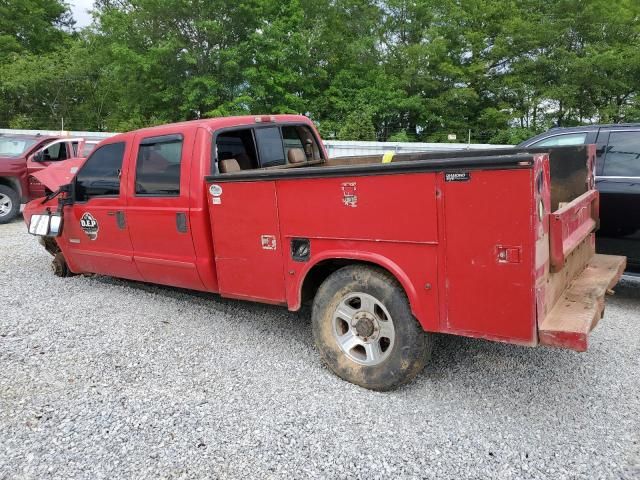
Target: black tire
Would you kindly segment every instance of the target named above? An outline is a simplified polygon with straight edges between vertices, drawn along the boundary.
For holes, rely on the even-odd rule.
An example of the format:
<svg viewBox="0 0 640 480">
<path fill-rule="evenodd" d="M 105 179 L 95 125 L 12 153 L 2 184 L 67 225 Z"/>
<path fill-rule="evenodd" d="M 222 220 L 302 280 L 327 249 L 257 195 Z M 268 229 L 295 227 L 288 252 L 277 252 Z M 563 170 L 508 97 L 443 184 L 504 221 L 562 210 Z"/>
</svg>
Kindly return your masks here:
<svg viewBox="0 0 640 480">
<path fill-rule="evenodd" d="M 68 267 L 66 260 L 63 255 L 61 251 L 55 254 L 51 264 L 51 267 L 55 276 L 62 277 L 70 277 L 75 275 Z"/>
<path fill-rule="evenodd" d="M 313 303 L 312 320 L 314 341 L 324 362 L 340 378 L 368 389 L 383 391 L 391 390 L 409 382 L 423 369 L 430 357 L 433 343 L 432 336 L 425 332 L 412 314 L 406 294 L 397 280 L 383 269 L 361 265 L 354 265 L 341 268 L 329 276 L 320 286 Z M 367 314 L 357 309 L 360 294 L 375 298 L 378 303 L 375 308 L 384 308 L 390 316 L 393 328 L 393 342 L 385 352 L 381 354 L 379 363 L 370 365 L 360 363 L 368 360 L 369 356 L 362 347 L 360 360 L 354 358 L 360 345 L 355 345 L 348 355 L 339 344 L 337 329 L 343 329 L 342 334 L 347 335 L 357 334 L 359 341 L 377 336 L 371 334 L 370 323 L 365 325 L 363 332 L 352 326 L 339 326 L 348 323 L 339 316 L 337 309 L 347 302 L 355 300 L 356 309 L 350 311 L 358 311 L 352 318 Z M 385 323 L 375 320 L 386 316 L 384 311 L 369 321 L 381 325 Z M 360 323 L 352 320 L 351 325 Z M 386 339 L 379 338 L 380 343 Z"/>
<path fill-rule="evenodd" d="M 18 193 L 13 188 L 0 184 L 0 208 L 0 224 L 5 224 L 11 222 L 20 213 L 20 198 Z M 2 208 L 7 206 L 7 202 L 10 208 L 6 211 Z"/>
</svg>

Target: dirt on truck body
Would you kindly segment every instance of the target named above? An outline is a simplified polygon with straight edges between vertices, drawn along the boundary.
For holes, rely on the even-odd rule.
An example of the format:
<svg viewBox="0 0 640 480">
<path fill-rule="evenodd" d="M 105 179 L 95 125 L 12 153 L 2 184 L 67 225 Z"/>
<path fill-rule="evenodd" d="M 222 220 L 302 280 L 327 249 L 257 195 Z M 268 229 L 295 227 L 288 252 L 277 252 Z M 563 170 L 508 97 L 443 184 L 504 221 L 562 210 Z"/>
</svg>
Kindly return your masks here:
<svg viewBox="0 0 640 480">
<path fill-rule="evenodd" d="M 368 388 L 386 391 L 408 382 L 428 363 L 434 331 L 532 346 L 549 345 L 582 351 L 587 348 L 589 334 L 603 313 L 604 295 L 618 280 L 625 265 L 624 257 L 595 255 L 593 234 L 598 224 L 598 194 L 593 188 L 593 147 L 397 155 L 328 159 L 314 125 L 303 116 L 225 117 L 163 126 L 118 135 L 102 142 L 59 196 L 30 203 L 24 216 L 32 233 L 55 238 L 63 274 L 95 273 L 216 293 L 226 297 L 280 304 L 296 311 L 304 300 L 313 300 L 313 335 L 323 361 L 340 377 Z"/>
</svg>

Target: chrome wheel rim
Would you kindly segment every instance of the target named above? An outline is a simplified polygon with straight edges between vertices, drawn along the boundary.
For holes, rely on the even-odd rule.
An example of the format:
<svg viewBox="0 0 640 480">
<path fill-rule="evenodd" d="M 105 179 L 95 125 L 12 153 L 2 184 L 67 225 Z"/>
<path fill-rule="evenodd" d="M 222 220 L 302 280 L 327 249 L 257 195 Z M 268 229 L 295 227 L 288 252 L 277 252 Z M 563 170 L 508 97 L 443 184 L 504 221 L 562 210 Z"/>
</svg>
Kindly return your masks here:
<svg viewBox="0 0 640 480">
<path fill-rule="evenodd" d="M 395 327 L 391 316 L 383 303 L 371 295 L 360 292 L 353 292 L 343 298 L 335 310 L 332 320 L 332 328 L 335 339 L 340 349 L 353 361 L 361 365 L 372 366 L 384 362 L 393 349 L 395 338 Z"/>
<path fill-rule="evenodd" d="M 8 215 L 11 212 L 12 208 L 12 201 L 9 196 L 4 194 L 0 193 L 0 217 Z"/>
</svg>

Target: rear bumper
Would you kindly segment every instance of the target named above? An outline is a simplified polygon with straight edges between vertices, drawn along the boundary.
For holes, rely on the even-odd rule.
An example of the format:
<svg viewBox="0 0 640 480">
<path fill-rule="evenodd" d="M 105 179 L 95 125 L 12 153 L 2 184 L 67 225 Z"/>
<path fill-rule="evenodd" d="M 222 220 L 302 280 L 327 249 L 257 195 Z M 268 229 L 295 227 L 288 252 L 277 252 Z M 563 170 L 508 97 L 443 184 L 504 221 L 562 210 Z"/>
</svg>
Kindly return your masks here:
<svg viewBox="0 0 640 480">
<path fill-rule="evenodd" d="M 538 332 L 540 344 L 570 349 L 578 351 L 586 351 L 588 344 L 588 334 L 594 329 L 604 312 L 604 298 L 608 290 L 618 282 L 626 266 L 626 257 L 596 254 L 591 258 L 583 272 L 575 278 L 561 296 L 554 307 L 539 326 Z"/>
</svg>

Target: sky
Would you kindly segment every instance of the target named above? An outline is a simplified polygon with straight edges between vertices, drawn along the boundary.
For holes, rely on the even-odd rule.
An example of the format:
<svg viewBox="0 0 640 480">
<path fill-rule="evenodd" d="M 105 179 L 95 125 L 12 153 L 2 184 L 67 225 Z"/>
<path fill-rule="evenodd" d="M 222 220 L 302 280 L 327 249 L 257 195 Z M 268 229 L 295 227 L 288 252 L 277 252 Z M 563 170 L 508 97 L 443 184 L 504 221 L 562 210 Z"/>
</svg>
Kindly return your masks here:
<svg viewBox="0 0 640 480">
<path fill-rule="evenodd" d="M 71 6 L 71 10 L 74 18 L 76 21 L 76 28 L 81 28 L 86 26 L 90 24 L 92 20 L 90 14 L 86 12 L 93 7 L 93 0 L 67 0 L 67 3 Z"/>
</svg>

